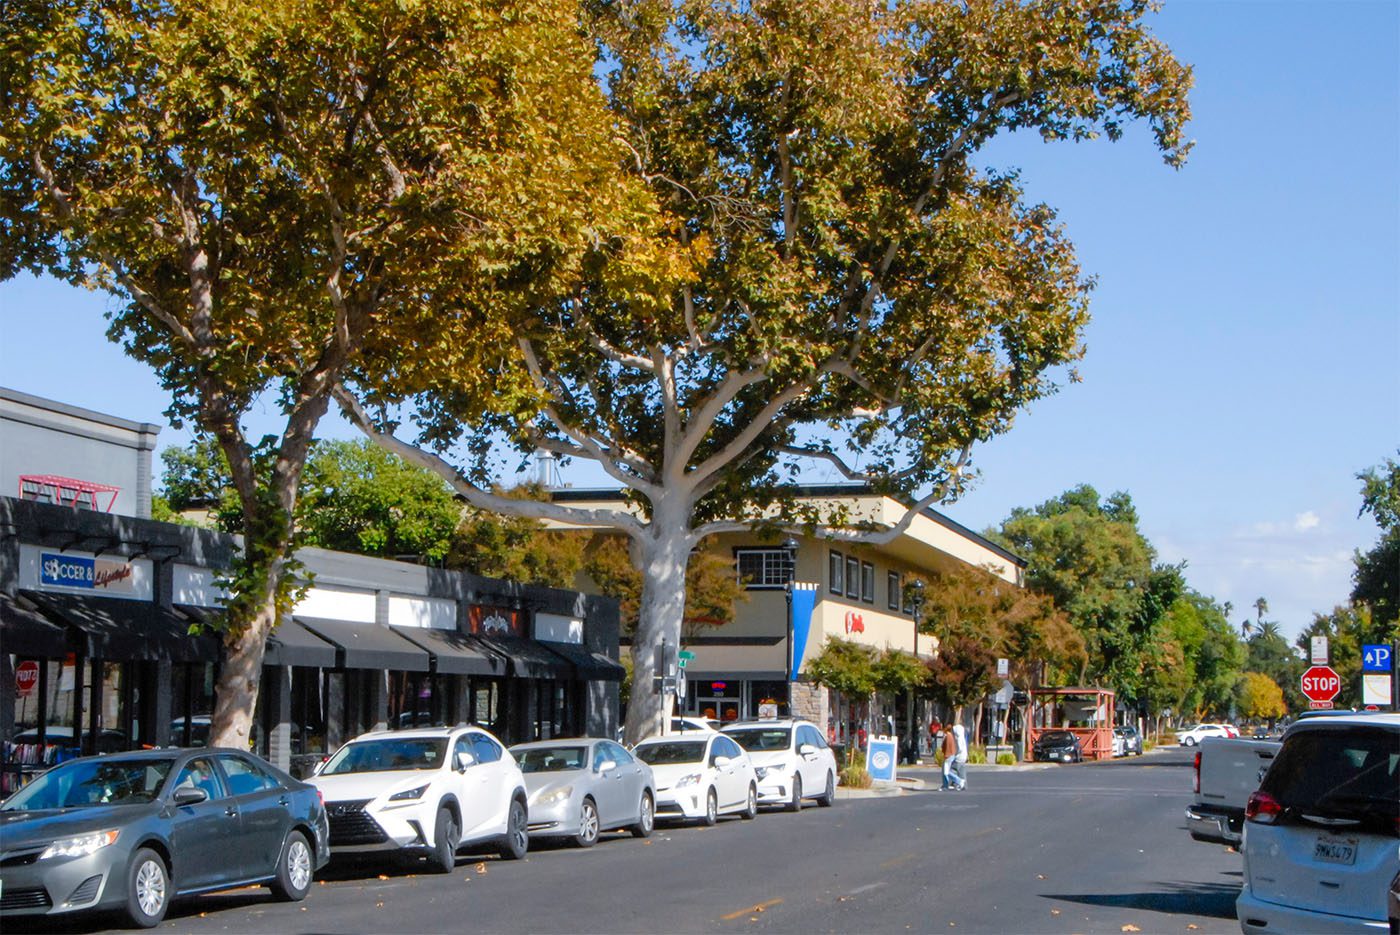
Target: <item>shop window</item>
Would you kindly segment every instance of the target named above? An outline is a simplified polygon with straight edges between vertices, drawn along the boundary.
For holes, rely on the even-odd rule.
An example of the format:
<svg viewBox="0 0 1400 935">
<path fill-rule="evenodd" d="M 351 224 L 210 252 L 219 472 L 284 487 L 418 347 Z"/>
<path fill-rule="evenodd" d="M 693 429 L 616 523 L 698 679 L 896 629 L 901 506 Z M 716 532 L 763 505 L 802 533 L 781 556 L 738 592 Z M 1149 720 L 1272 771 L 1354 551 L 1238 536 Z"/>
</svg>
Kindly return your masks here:
<svg viewBox="0 0 1400 935">
<path fill-rule="evenodd" d="M 888 609 L 897 611 L 901 608 L 902 590 L 901 579 L 899 574 L 895 572 L 887 572 L 887 603 Z"/>
<path fill-rule="evenodd" d="M 874 604 L 875 596 L 875 569 L 873 564 L 866 562 L 861 562 L 861 598 L 863 602 Z"/>
<path fill-rule="evenodd" d="M 291 685 L 291 713 L 290 734 L 291 752 L 295 756 L 323 755 L 327 753 L 325 708 L 323 702 L 323 688 L 322 669 L 308 667 L 293 667 Z"/>
<path fill-rule="evenodd" d="M 204 663 L 172 665 L 172 689 L 170 742 L 175 745 L 200 747 L 208 745 L 212 721 L 216 672 L 214 664 Z"/>
<path fill-rule="evenodd" d="M 776 709 L 778 716 L 785 716 L 788 708 L 787 698 L 788 688 L 784 681 L 748 681 L 747 699 L 748 703 L 746 717 L 761 717 L 765 705 L 771 705 Z"/>
<path fill-rule="evenodd" d="M 472 678 L 470 685 L 470 711 L 468 716 L 470 721 L 487 729 L 500 737 L 503 733 L 504 712 L 501 700 L 501 683 L 499 679 L 489 678 Z"/>
<path fill-rule="evenodd" d="M 791 554 L 784 548 L 737 548 L 734 550 L 739 584 L 750 590 L 785 588 L 792 577 L 794 561 Z"/>
<path fill-rule="evenodd" d="M 844 574 L 845 562 L 844 556 L 839 552 L 832 550 L 829 554 L 829 570 L 828 575 L 829 591 L 834 594 L 841 595 L 844 591 L 844 584 L 845 578 Z"/>
</svg>

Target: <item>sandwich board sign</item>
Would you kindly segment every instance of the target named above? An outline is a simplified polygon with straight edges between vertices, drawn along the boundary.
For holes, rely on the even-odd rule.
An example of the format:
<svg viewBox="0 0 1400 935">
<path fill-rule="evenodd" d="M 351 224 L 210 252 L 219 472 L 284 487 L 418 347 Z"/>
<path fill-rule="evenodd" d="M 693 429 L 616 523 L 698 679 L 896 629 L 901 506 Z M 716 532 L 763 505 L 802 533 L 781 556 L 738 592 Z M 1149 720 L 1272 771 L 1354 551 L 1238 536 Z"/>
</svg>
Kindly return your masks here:
<svg viewBox="0 0 1400 935">
<path fill-rule="evenodd" d="M 894 782 L 896 778 L 897 752 L 897 739 L 884 735 L 870 737 L 867 744 L 866 768 L 873 780 L 883 782 Z"/>
</svg>

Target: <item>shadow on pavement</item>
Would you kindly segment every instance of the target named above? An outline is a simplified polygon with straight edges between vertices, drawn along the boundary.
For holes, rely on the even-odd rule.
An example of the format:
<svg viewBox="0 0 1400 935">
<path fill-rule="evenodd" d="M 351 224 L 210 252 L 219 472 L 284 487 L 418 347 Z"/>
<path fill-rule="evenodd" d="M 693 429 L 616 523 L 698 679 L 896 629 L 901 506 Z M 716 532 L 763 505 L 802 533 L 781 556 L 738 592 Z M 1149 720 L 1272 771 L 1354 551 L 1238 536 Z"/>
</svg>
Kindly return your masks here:
<svg viewBox="0 0 1400 935">
<path fill-rule="evenodd" d="M 56 917 L 8 917 L 4 920 L 3 931 L 7 935 L 23 932 L 48 933 L 52 935 L 102 932 L 115 928 L 127 928 L 126 922 L 113 912 L 80 912 Z M 258 886 L 177 899 L 172 903 L 165 918 L 166 922 L 276 901 L 267 888 Z"/>
<path fill-rule="evenodd" d="M 1163 883 L 1164 890 L 1153 892 L 1098 894 L 1042 894 L 1042 898 L 1098 906 L 1135 909 L 1171 914 L 1200 916 L 1232 920 L 1236 919 L 1235 903 L 1240 891 L 1240 884 Z"/>
</svg>

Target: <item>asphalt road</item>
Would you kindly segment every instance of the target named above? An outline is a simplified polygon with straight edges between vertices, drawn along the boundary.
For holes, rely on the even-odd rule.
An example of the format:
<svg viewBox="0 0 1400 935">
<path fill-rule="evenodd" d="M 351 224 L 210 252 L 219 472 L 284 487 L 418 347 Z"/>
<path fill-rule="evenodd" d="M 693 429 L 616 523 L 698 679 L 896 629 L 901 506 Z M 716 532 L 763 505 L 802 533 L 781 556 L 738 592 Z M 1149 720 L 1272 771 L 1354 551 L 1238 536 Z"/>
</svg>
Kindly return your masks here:
<svg viewBox="0 0 1400 935">
<path fill-rule="evenodd" d="M 755 822 L 724 818 L 716 828 L 660 828 L 650 841 L 609 834 L 591 851 L 537 846 L 523 862 L 463 857 L 451 876 L 333 864 L 303 904 L 275 903 L 262 888 L 206 896 L 174 907 L 158 932 L 600 932 L 947 932 L 951 933 L 1238 932 L 1233 905 L 1241 880 L 1239 854 L 1188 839 L 1181 816 L 1190 796 L 1190 758 L 1184 751 L 1168 750 L 1125 761 L 1032 769 L 971 769 L 969 790 L 839 800 L 834 808 L 762 814 Z M 99 932 L 105 922 L 93 920 L 44 931 Z M 5 935 L 22 930 L 16 919 L 6 919 Z"/>
</svg>

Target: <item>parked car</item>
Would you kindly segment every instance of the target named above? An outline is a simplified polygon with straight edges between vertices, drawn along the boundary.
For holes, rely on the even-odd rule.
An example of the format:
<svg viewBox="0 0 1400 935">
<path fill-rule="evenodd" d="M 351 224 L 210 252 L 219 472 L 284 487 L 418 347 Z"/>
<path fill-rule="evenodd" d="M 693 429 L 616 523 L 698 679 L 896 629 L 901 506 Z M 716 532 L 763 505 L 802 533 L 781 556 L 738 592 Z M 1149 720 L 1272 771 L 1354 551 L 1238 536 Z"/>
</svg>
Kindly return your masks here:
<svg viewBox="0 0 1400 935">
<path fill-rule="evenodd" d="M 1222 725 L 1226 731 L 1227 737 L 1232 739 L 1241 737 L 1241 733 L 1237 727 L 1227 723 Z"/>
<path fill-rule="evenodd" d="M 688 731 L 719 731 L 721 724 L 718 720 L 691 716 L 672 716 L 670 723 L 670 730 L 674 733 L 680 733 Z"/>
<path fill-rule="evenodd" d="M 1131 725 L 1114 727 L 1114 756 L 1143 755 L 1143 743 L 1142 738 L 1136 727 Z"/>
<path fill-rule="evenodd" d="M 1195 798 L 1185 812 L 1186 826 L 1193 840 L 1239 847 L 1242 841 L 1246 807 L 1250 795 L 1255 791 L 1280 747 L 1279 742 L 1253 739 L 1228 742 L 1222 738 L 1206 738 L 1194 755 L 1193 785 Z"/>
<path fill-rule="evenodd" d="M 1032 761 L 1045 761 L 1078 762 L 1082 761 L 1082 747 L 1079 738 L 1070 730 L 1048 730 L 1041 733 L 1035 740 L 1032 750 Z"/>
<path fill-rule="evenodd" d="M 747 820 L 757 816 L 757 779 L 750 757 L 732 738 L 717 732 L 707 732 L 679 738 L 673 736 L 653 737 L 638 744 L 633 751 L 637 758 L 651 766 L 654 776 L 656 796 L 656 818 L 698 819 L 706 825 L 714 825 L 721 814 L 737 813 Z"/>
<path fill-rule="evenodd" d="M 50 725 L 45 728 L 44 737 L 46 745 L 65 748 L 68 754 L 75 757 L 81 754 L 71 726 L 62 726 Z M 125 733 L 114 729 L 102 729 L 98 735 L 96 753 L 114 753 L 126 751 L 130 748 L 130 743 Z M 39 744 L 39 732 L 37 728 L 31 728 L 15 735 L 10 742 L 14 744 Z M 85 739 L 91 737 L 85 733 Z"/>
<path fill-rule="evenodd" d="M 1385 932 L 1388 926 L 1388 897 L 1400 867 L 1400 714 L 1377 714 L 1300 721 L 1289 729 L 1260 786 L 1247 803 L 1243 849 L 1244 885 L 1236 902 L 1237 914 L 1243 932 Z"/>
<path fill-rule="evenodd" d="M 528 797 L 529 833 L 531 837 L 566 837 L 579 847 L 591 847 L 598 839 L 600 832 L 625 828 L 641 839 L 652 835 L 655 813 L 655 786 L 651 768 L 621 746 L 609 740 L 581 738 L 574 740 L 551 740 L 516 745 L 510 749 L 523 774 Z"/>
<path fill-rule="evenodd" d="M 524 778 L 513 757 L 498 740 L 480 727 L 460 726 L 365 733 L 342 746 L 308 781 L 323 793 L 330 824 L 330 844 L 334 853 L 402 853 L 427 855 L 429 865 L 437 872 L 451 872 L 458 849 L 466 845 L 495 844 L 504 859 L 521 859 L 528 850 L 528 809 Z"/>
<path fill-rule="evenodd" d="M 1228 739 L 1232 736 L 1226 725 L 1217 723 L 1200 723 L 1191 728 L 1175 732 L 1178 745 L 1187 746 L 1194 746 L 1207 737 L 1216 737 Z"/>
<path fill-rule="evenodd" d="M 314 873 L 329 860 L 327 815 L 315 790 L 248 752 L 223 749 L 164 749 L 74 759 L 41 774 L 0 804 L 0 916 L 56 915 L 89 910 L 118 910 L 132 926 L 151 927 L 162 922 L 172 898 L 243 885 L 269 885 L 278 898 L 301 901 L 308 893 Z"/>
<path fill-rule="evenodd" d="M 834 804 L 837 768 L 834 755 L 822 734 L 812 722 L 796 719 L 739 722 L 727 725 L 720 731 L 735 741 L 747 752 L 754 767 L 760 804 L 781 804 L 791 811 L 801 811 L 804 798 L 812 798 L 821 806 Z"/>
</svg>

